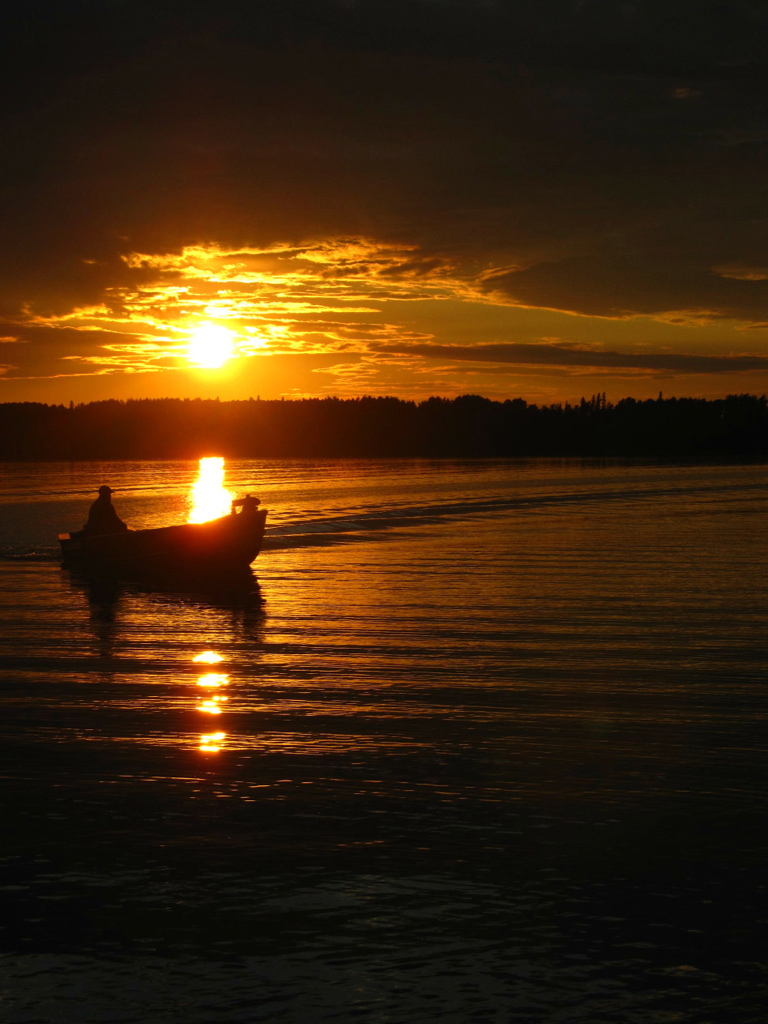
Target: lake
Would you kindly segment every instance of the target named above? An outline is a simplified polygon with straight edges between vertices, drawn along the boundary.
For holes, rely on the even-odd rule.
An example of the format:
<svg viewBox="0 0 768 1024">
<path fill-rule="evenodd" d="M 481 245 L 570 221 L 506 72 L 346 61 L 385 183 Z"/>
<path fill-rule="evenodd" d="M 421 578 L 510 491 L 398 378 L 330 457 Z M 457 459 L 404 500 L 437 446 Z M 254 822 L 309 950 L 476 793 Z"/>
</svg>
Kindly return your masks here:
<svg viewBox="0 0 768 1024">
<path fill-rule="evenodd" d="M 767 467 L 670 465 L 613 462 L 327 460 L 207 463 L 137 463 L 7 464 L 0 466 L 0 749 L 3 813 L 0 985 L 3 1020 L 13 1024 L 276 1022 L 604 1024 L 762 1024 L 766 1015 L 765 905 L 768 616 Z M 207 587 L 92 581 L 59 566 L 56 535 L 82 526 L 98 485 L 107 483 L 121 517 L 136 529 L 192 518 L 206 487 L 211 509 L 249 491 L 269 510 L 266 541 L 248 585 Z"/>
</svg>

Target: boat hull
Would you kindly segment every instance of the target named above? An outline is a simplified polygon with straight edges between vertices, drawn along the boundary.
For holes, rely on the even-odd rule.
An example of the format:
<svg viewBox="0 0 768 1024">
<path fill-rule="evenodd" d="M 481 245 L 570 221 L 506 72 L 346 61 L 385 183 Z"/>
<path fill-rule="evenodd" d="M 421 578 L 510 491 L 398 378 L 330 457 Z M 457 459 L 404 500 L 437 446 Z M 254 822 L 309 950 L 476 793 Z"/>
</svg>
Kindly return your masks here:
<svg viewBox="0 0 768 1024">
<path fill-rule="evenodd" d="M 247 567 L 256 557 L 261 549 L 267 512 L 260 510 L 249 513 L 242 512 L 207 522 L 100 535 L 80 533 L 59 535 L 59 539 L 64 563 L 101 568 L 132 569 L 141 567 L 199 569 Z"/>
</svg>

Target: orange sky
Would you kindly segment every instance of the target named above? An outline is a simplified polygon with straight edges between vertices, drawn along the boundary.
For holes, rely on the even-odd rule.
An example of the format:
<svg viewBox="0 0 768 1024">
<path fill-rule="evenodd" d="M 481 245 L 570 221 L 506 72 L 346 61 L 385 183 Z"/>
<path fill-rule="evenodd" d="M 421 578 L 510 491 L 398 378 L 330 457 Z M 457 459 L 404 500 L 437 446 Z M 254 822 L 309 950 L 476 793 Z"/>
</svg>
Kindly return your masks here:
<svg viewBox="0 0 768 1024">
<path fill-rule="evenodd" d="M 234 2 L 219 15 L 171 2 L 163 18 L 140 2 L 116 12 L 78 0 L 66 20 L 46 2 L 6 43 L 5 188 L 0 195 L 0 401 L 76 402 L 118 397 L 451 396 L 466 393 L 550 403 L 606 391 L 608 398 L 768 392 L 768 255 L 766 251 L 764 61 L 754 35 L 765 27 L 755 6 L 736 3 L 725 20 L 688 17 L 683 0 L 675 22 L 668 4 L 643 7 L 552 0 L 538 6 L 412 0 L 412 4 L 294 0 L 265 20 L 250 4 Z M 186 356 L 189 342 L 205 324 L 229 329 L 235 354 L 219 368 L 194 367 Z"/>
</svg>

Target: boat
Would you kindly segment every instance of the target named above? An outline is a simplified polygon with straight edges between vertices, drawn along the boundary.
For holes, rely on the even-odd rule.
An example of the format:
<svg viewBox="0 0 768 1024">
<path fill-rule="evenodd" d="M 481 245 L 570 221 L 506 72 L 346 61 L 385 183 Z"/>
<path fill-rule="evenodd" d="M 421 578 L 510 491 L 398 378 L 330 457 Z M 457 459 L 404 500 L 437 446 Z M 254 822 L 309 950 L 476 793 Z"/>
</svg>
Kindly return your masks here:
<svg viewBox="0 0 768 1024">
<path fill-rule="evenodd" d="M 234 501 L 229 515 L 202 523 L 189 523 L 165 527 L 100 534 L 83 531 L 59 534 L 63 565 L 100 569 L 127 570 L 146 568 L 154 570 L 229 570 L 248 567 L 260 551 L 264 534 L 267 512 L 258 508 L 258 500 L 249 496 Z"/>
</svg>

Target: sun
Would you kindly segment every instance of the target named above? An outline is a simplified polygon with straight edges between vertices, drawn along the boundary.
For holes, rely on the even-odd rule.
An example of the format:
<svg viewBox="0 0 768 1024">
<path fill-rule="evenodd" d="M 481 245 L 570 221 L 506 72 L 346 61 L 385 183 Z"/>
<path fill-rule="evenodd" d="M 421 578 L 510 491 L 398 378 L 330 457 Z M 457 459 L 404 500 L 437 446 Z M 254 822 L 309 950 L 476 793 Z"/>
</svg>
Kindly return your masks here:
<svg viewBox="0 0 768 1024">
<path fill-rule="evenodd" d="M 194 329 L 191 335 L 186 355 L 189 362 L 197 366 L 207 368 L 218 368 L 235 355 L 235 349 L 233 332 L 225 327 L 209 323 L 205 323 Z"/>
</svg>

